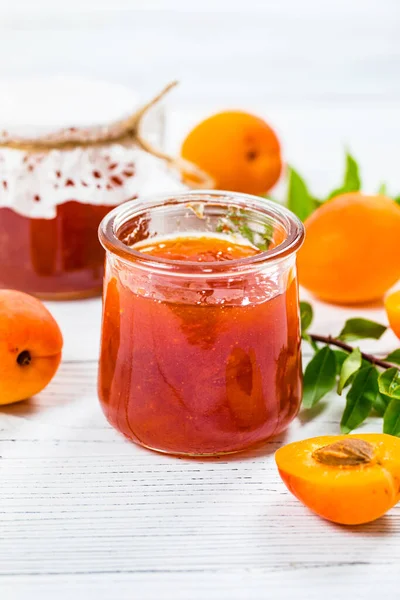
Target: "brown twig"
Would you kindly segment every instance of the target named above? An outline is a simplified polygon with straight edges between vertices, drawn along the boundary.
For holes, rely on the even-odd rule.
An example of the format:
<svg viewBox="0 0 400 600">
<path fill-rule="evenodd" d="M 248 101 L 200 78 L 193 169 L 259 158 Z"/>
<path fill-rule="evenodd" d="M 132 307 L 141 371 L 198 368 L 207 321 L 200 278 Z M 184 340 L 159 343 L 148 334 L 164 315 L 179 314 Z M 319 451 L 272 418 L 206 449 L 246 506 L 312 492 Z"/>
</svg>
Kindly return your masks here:
<svg viewBox="0 0 400 600">
<path fill-rule="evenodd" d="M 308 334 L 311 339 L 316 342 L 320 342 L 328 345 L 332 345 L 342 349 L 348 352 L 352 352 L 354 349 L 351 345 L 345 343 L 331 336 L 325 336 L 314 334 Z M 361 352 L 362 358 L 367 361 L 374 365 L 381 367 L 385 369 L 394 368 L 392 367 L 399 369 L 399 365 L 394 364 L 378 358 L 372 355 Z"/>
</svg>

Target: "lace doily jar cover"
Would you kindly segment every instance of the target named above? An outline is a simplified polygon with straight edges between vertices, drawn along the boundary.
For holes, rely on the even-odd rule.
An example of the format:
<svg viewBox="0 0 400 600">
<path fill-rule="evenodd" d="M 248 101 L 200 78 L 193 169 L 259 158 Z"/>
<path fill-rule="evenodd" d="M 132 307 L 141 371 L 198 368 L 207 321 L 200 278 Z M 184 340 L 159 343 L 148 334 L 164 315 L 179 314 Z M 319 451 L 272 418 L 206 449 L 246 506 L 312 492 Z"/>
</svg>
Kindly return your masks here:
<svg viewBox="0 0 400 600">
<path fill-rule="evenodd" d="M 155 193 L 182 190 L 183 186 L 178 177 L 170 172 L 165 162 L 136 145 L 127 146 L 118 143 L 51 149 L 43 151 L 6 146 L 10 140 L 39 139 L 61 131 L 73 136 L 75 132 L 118 121 L 135 111 L 138 106 L 138 97 L 132 90 L 121 85 L 72 77 L 54 77 L 50 78 L 19 79 L 0 82 L 0 287 L 17 289 L 48 299 L 65 299 L 92 296 L 101 292 L 103 274 L 104 252 L 98 241 L 97 230 L 100 222 L 107 212 L 124 201 Z M 141 124 L 141 135 L 158 147 L 162 146 L 164 114 L 162 106 L 158 105 L 151 108 L 143 117 Z"/>
</svg>

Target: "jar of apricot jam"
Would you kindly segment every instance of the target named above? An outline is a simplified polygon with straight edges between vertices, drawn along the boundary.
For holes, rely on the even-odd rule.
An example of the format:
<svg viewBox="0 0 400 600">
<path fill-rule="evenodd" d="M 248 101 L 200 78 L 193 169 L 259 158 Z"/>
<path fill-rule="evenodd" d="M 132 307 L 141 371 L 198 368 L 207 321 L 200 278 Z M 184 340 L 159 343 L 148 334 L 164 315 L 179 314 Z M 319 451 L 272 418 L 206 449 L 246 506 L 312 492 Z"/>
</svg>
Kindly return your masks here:
<svg viewBox="0 0 400 600">
<path fill-rule="evenodd" d="M 109 422 L 129 439 L 150 449 L 178 455 L 210 456 L 241 451 L 260 443 L 284 430 L 296 415 L 300 405 L 302 389 L 298 288 L 296 272 L 296 253 L 302 243 L 304 232 L 301 222 L 287 209 L 262 198 L 226 192 L 206 191 L 161 198 L 145 203 L 128 203 L 108 213 L 99 227 L 100 240 L 106 251 L 106 258 L 101 351 L 98 388 L 101 405 Z"/>
<path fill-rule="evenodd" d="M 71 299 L 101 294 L 104 269 L 104 251 L 99 243 L 97 232 L 100 221 L 114 207 L 125 201 L 164 189 L 165 184 L 171 183 L 159 161 L 136 146 L 128 148 L 115 143 L 89 147 L 80 146 L 44 151 L 25 150 L 7 146 L 11 139 L 25 140 L 50 139 L 54 136 L 68 136 L 79 130 L 83 135 L 93 127 L 107 125 L 133 112 L 138 105 L 137 95 L 130 89 L 119 85 L 73 77 L 61 77 L 18 79 L 0 83 L 0 288 L 18 289 L 46 299 Z M 144 126 L 146 137 L 158 145 L 162 144 L 163 113 L 157 107 L 147 115 Z"/>
</svg>

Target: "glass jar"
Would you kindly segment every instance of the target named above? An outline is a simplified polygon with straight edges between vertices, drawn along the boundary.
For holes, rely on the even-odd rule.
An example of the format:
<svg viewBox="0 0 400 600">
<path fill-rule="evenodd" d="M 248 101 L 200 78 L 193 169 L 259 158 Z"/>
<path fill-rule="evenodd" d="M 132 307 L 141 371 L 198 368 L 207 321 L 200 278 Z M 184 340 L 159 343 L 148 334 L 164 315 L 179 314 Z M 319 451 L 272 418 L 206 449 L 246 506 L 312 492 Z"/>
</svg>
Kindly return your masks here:
<svg viewBox="0 0 400 600">
<path fill-rule="evenodd" d="M 104 251 L 98 241 L 97 231 L 100 222 L 110 209 L 125 201 L 167 189 L 180 190 L 184 187 L 170 176 L 163 162 L 138 147 L 125 147 L 117 143 L 87 147 L 80 146 L 44 151 L 34 151 L 4 147 L 12 139 L 41 139 L 45 136 L 70 135 L 79 130 L 83 133 L 100 124 L 108 125 L 133 112 L 138 106 L 138 99 L 135 93 L 124 86 L 79 78 L 62 76 L 58 77 L 14 80 L 0 83 L 0 253 L 0 288 L 18 289 L 46 299 L 66 299 L 87 297 L 101 293 L 104 268 Z M 164 116 L 162 109 L 156 105 L 144 118 L 143 127 L 146 139 L 162 146 Z"/>
<path fill-rule="evenodd" d="M 109 422 L 129 439 L 153 450 L 180 455 L 201 456 L 237 452 L 262 442 L 285 429 L 298 412 L 302 393 L 298 288 L 296 272 L 296 253 L 302 243 L 304 232 L 301 222 L 287 209 L 262 198 L 226 192 L 206 191 L 159 198 L 146 203 L 128 203 L 112 211 L 102 221 L 99 231 L 100 240 L 106 251 L 106 258 L 101 351 L 98 388 L 101 405 Z M 141 252 L 143 245 L 154 244 L 163 240 L 182 239 L 206 235 L 210 240 L 223 237 L 227 240 L 239 239 L 257 249 L 257 254 L 243 258 L 218 262 L 196 262 L 162 258 Z"/>
</svg>

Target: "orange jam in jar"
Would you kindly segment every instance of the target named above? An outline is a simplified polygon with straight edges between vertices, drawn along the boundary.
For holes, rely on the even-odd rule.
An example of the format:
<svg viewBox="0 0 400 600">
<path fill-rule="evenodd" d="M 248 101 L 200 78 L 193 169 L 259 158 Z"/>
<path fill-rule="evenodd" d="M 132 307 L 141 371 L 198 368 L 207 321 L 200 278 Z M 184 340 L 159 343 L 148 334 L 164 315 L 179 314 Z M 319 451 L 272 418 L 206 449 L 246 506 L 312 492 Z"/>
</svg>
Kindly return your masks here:
<svg viewBox="0 0 400 600">
<path fill-rule="evenodd" d="M 299 313 L 295 255 L 303 239 L 303 226 L 290 212 L 261 198 L 218 192 L 191 193 L 147 203 L 128 204 L 111 212 L 100 225 L 100 239 L 107 251 L 99 383 L 99 396 L 104 411 L 111 424 L 131 440 L 146 447 L 167 453 L 198 456 L 237 452 L 262 442 L 286 428 L 298 412 L 302 392 Z"/>
<path fill-rule="evenodd" d="M 104 269 L 104 250 L 98 242 L 97 231 L 100 222 L 113 206 L 86 204 L 72 199 L 56 207 L 55 218 L 34 218 L 23 215 L 8 207 L 0 208 L 0 246 L 2 250 L 3 261 L 0 267 L 0 288 L 8 288 L 17 289 L 49 300 L 83 298 L 101 294 Z"/>
</svg>

